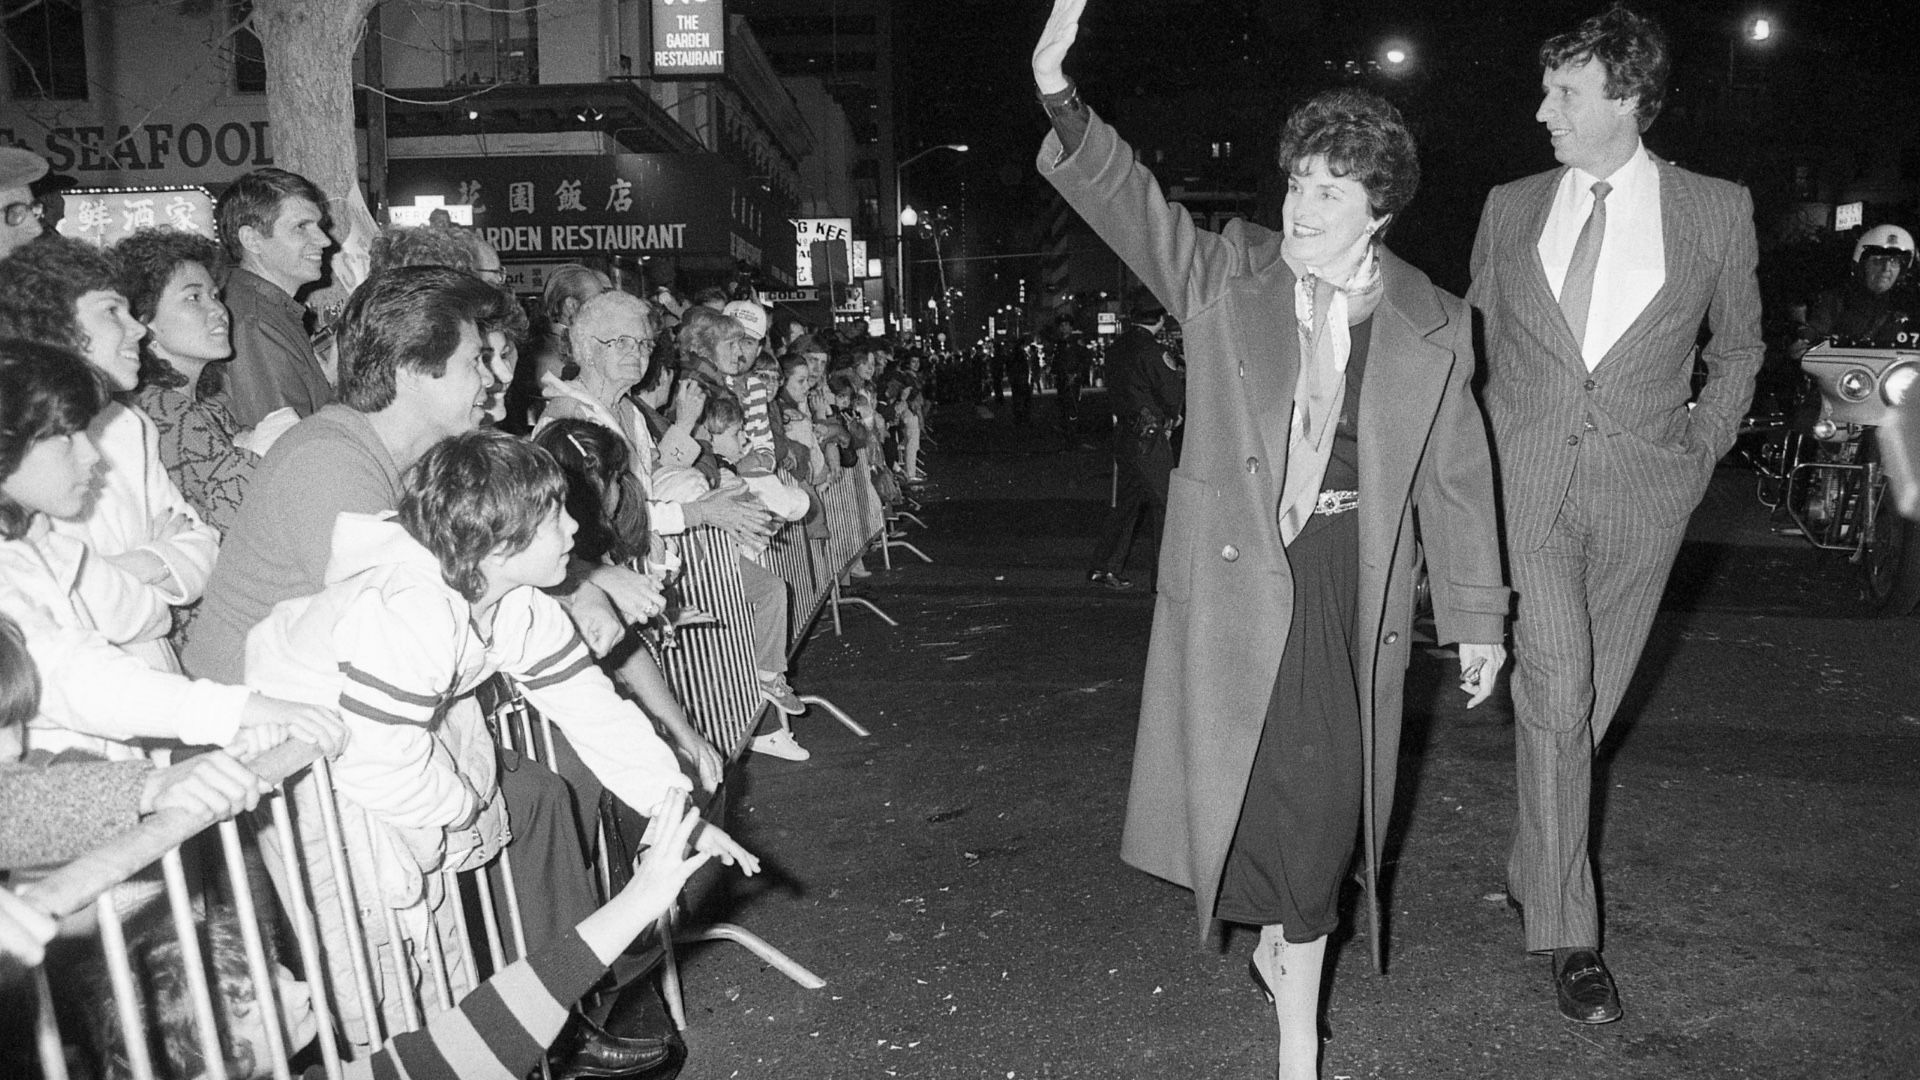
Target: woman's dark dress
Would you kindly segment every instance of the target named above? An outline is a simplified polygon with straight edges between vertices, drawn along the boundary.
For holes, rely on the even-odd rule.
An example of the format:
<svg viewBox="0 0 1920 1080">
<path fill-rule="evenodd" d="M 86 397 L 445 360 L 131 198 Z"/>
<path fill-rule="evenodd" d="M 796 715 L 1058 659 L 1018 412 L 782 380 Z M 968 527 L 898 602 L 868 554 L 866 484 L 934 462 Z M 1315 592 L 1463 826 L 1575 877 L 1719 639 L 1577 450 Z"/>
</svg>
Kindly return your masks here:
<svg viewBox="0 0 1920 1080">
<path fill-rule="evenodd" d="M 1215 916 L 1225 921 L 1256 925 L 1283 924 L 1286 941 L 1308 942 L 1338 928 L 1338 897 L 1358 834 L 1363 784 L 1358 677 L 1353 665 L 1357 596 L 1357 510 L 1311 516 L 1287 549 L 1294 585 L 1292 622 L 1221 885 Z M 1343 403 L 1321 489 L 1325 491 L 1358 489 L 1357 415 L 1371 332 L 1371 317 L 1350 328 L 1351 344 Z"/>
</svg>

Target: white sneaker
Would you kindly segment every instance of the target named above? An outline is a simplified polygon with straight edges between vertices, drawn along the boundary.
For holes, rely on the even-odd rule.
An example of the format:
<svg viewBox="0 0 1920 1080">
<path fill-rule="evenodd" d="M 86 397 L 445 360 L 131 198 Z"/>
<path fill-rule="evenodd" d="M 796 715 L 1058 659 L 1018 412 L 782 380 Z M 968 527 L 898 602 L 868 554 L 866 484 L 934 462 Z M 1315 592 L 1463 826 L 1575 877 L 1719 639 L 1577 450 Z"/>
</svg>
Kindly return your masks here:
<svg viewBox="0 0 1920 1080">
<path fill-rule="evenodd" d="M 750 743 L 750 749 L 754 752 L 760 753 L 791 761 L 804 761 L 810 758 L 810 752 L 799 744 L 789 729 L 783 728 L 772 733 L 754 737 Z"/>
</svg>

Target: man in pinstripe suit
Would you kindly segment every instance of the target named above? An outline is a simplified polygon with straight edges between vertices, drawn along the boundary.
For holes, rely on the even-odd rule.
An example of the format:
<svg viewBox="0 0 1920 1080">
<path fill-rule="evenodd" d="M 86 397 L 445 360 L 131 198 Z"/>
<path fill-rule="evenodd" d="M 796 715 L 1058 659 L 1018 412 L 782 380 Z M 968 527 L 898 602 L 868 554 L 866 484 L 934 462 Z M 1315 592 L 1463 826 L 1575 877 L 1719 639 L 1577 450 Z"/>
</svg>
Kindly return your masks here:
<svg viewBox="0 0 1920 1080">
<path fill-rule="evenodd" d="M 1681 170 L 1647 153 L 1640 136 L 1660 110 L 1669 66 L 1666 43 L 1654 24 L 1617 5 L 1542 45 L 1543 100 L 1535 118 L 1547 127 L 1560 168 L 1499 186 L 1488 197 L 1474 246 L 1470 299 L 1484 313 L 1489 372 L 1484 401 L 1493 431 L 1517 610 L 1514 677 L 1518 811 L 1508 870 L 1508 894 L 1523 912 L 1527 950 L 1551 955 L 1559 1009 L 1577 1023 L 1607 1023 L 1622 1015 L 1617 990 L 1600 953 L 1600 920 L 1588 843 L 1593 758 L 1635 669 L 1689 517 L 1746 409 L 1762 354 L 1751 199 L 1741 187 Z M 1704 326 L 1707 383 L 1690 403 L 1694 352 Z"/>
</svg>

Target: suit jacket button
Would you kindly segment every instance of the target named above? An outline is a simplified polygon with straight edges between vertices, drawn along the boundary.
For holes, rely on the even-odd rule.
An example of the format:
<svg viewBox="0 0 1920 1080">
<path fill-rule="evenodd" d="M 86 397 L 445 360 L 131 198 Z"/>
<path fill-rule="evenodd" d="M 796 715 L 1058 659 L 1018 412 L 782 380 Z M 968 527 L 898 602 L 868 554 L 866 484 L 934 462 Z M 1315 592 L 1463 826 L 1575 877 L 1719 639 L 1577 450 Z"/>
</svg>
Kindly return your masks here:
<svg viewBox="0 0 1920 1080">
<path fill-rule="evenodd" d="M 1394 644 L 1398 641 L 1398 636 L 1397 632 L 1390 632 L 1385 635 L 1384 642 L 1385 644 L 1390 645 Z"/>
<path fill-rule="evenodd" d="M 1598 385 L 1597 380 L 1589 379 L 1584 382 L 1584 388 L 1588 391 L 1593 391 L 1597 389 Z"/>
<path fill-rule="evenodd" d="M 1224 561 L 1231 562 L 1237 561 L 1240 555 L 1238 548 L 1232 544 L 1228 544 L 1223 547 L 1221 551 L 1221 557 Z"/>
<path fill-rule="evenodd" d="M 1577 435 L 1569 435 L 1566 440 L 1566 444 L 1569 446 L 1578 446 L 1580 442 L 1580 437 Z"/>
<path fill-rule="evenodd" d="M 1251 474 L 1257 474 L 1259 470 L 1259 459 L 1256 457 L 1249 457 L 1246 462 L 1247 471 Z"/>
</svg>

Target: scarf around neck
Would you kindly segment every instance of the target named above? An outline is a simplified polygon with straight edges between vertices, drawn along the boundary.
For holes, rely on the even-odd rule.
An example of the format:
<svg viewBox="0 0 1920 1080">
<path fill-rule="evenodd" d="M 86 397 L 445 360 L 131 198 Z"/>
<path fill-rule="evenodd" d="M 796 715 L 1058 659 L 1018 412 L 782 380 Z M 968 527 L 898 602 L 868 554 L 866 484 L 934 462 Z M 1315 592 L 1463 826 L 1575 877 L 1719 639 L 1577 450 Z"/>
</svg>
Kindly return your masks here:
<svg viewBox="0 0 1920 1080">
<path fill-rule="evenodd" d="M 1323 278 L 1313 266 L 1296 273 L 1294 300 L 1300 359 L 1294 397 L 1287 466 L 1278 514 L 1283 544 L 1290 544 L 1307 522 L 1317 501 L 1346 392 L 1346 370 L 1352 350 L 1349 326 L 1370 316 L 1378 302 L 1382 285 L 1378 250 L 1367 240 L 1368 249 L 1345 284 L 1336 285 Z"/>
</svg>

